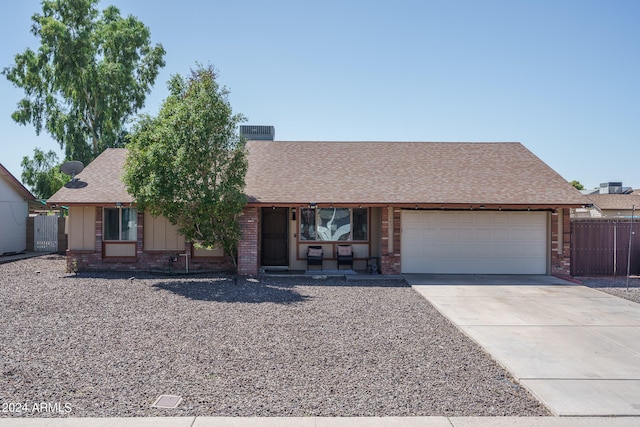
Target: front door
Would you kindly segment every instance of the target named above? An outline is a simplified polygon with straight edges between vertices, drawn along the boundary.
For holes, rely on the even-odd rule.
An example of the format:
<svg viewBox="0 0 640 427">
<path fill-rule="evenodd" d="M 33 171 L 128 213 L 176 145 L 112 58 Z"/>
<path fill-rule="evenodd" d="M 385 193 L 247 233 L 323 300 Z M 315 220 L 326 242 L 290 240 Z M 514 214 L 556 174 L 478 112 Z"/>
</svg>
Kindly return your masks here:
<svg viewBox="0 0 640 427">
<path fill-rule="evenodd" d="M 262 208 L 262 232 L 261 263 L 262 266 L 288 266 L 288 220 L 289 208 Z"/>
</svg>

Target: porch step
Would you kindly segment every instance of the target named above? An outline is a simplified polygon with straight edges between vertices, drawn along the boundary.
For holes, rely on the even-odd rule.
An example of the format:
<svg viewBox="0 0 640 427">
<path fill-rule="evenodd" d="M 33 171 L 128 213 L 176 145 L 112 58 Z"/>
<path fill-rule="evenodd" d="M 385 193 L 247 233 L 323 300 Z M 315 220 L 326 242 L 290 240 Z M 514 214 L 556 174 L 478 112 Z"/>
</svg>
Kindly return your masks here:
<svg viewBox="0 0 640 427">
<path fill-rule="evenodd" d="M 312 269 L 310 270 L 306 270 L 305 275 L 310 275 L 335 276 L 354 275 L 359 273 L 351 269 L 330 270 L 326 269 L 322 270 L 318 269 Z"/>
</svg>

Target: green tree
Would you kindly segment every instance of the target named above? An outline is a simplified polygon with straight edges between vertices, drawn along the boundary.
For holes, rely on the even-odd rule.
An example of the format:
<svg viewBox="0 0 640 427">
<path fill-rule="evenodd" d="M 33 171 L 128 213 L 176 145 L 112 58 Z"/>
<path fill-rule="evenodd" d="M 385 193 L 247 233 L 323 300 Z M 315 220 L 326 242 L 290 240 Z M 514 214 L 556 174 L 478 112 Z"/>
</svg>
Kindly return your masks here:
<svg viewBox="0 0 640 427">
<path fill-rule="evenodd" d="M 238 216 L 247 200 L 243 193 L 247 166 L 245 142 L 238 134 L 237 127 L 244 119 L 243 115 L 233 113 L 227 98 L 228 90 L 217 83 L 217 75 L 212 67 L 203 67 L 199 65 L 187 79 L 175 74 L 168 83 L 170 95 L 164 101 L 157 117 L 143 116 L 136 126 L 128 144 L 129 152 L 125 168 L 124 182 L 141 210 L 147 209 L 154 215 L 164 215 L 190 241 L 209 247 L 220 245 L 235 264 L 240 231 Z"/>
<path fill-rule="evenodd" d="M 584 190 L 584 186 L 578 181 L 576 180 L 574 180 L 569 183 L 578 190 Z"/>
<path fill-rule="evenodd" d="M 41 41 L 37 52 L 28 48 L 14 58 L 15 63 L 2 71 L 8 80 L 24 91 L 26 96 L 18 102 L 17 109 L 12 115 L 13 120 L 22 125 L 33 124 L 37 135 L 44 129 L 64 149 L 66 159 L 79 160 L 87 164 L 106 148 L 124 145 L 127 120 L 141 108 L 164 62 L 165 51 L 161 45 L 151 46 L 149 29 L 133 16 L 123 17 L 115 6 L 109 6 L 100 13 L 96 6 L 99 0 L 42 0 L 42 13 L 33 14 L 31 33 Z"/>
<path fill-rule="evenodd" d="M 37 198 L 47 199 L 67 182 L 70 179 L 59 170 L 60 163 L 56 154 L 54 151 L 45 152 L 35 147 L 33 159 L 25 156 L 21 163 L 23 170 L 21 177 L 23 182 L 29 186 L 31 190 Z"/>
</svg>

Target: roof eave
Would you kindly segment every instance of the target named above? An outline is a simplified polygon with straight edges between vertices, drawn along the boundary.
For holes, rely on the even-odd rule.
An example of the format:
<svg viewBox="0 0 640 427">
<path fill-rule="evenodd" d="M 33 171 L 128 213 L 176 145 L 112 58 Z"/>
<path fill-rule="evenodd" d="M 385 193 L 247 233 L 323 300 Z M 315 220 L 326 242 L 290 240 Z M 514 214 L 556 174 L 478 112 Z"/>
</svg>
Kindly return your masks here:
<svg viewBox="0 0 640 427">
<path fill-rule="evenodd" d="M 252 201 L 245 206 L 254 207 L 352 207 L 356 206 L 369 207 L 392 207 L 407 208 L 430 209 L 480 209 L 497 210 L 501 209 L 532 210 L 549 210 L 563 208 L 577 208 L 585 206 L 585 204 L 571 203 L 480 203 L 476 202 L 468 203 L 449 203 L 399 202 L 360 202 L 356 201 L 328 202 L 323 201 L 317 202 L 296 202 L 292 201 L 284 202 Z"/>
</svg>

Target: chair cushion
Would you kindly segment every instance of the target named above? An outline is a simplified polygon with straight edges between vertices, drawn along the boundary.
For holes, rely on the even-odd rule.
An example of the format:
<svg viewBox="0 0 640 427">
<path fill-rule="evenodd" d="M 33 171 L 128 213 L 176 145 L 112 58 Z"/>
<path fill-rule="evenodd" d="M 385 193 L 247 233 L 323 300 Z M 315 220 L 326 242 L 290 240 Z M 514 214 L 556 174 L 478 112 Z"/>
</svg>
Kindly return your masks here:
<svg viewBox="0 0 640 427">
<path fill-rule="evenodd" d="M 339 245 L 337 248 L 338 255 L 343 256 L 351 256 L 352 254 L 352 247 L 350 246 L 346 246 Z"/>
<path fill-rule="evenodd" d="M 307 256 L 316 257 L 322 256 L 323 252 L 322 249 L 312 248 L 308 248 L 308 251 Z"/>
</svg>

